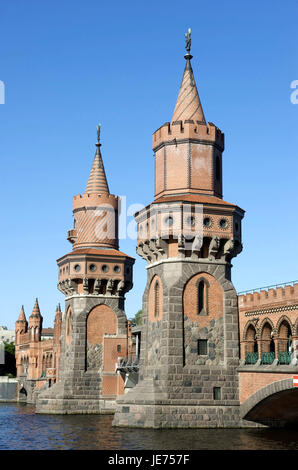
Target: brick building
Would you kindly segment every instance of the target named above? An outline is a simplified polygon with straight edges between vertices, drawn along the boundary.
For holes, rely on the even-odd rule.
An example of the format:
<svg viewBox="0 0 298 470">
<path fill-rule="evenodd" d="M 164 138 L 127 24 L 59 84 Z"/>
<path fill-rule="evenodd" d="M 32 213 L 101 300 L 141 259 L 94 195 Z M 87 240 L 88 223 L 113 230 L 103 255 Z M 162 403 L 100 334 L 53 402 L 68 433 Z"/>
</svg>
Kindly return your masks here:
<svg viewBox="0 0 298 470">
<path fill-rule="evenodd" d="M 15 325 L 15 349 L 17 376 L 19 379 L 19 386 L 20 398 L 30 402 L 35 402 L 37 392 L 43 387 L 48 387 L 56 383 L 59 379 L 59 373 L 61 345 L 60 338 L 61 334 L 62 316 L 60 305 L 57 306 L 53 329 L 46 329 L 42 327 L 43 320 L 37 298 L 28 322 L 26 318 L 23 306 Z"/>
<path fill-rule="evenodd" d="M 292 379 L 293 374 L 297 374 L 298 340 L 298 283 L 293 282 L 287 285 L 281 285 L 274 288 L 261 289 L 238 296 L 239 314 L 240 348 L 240 366 L 238 370 L 240 389 L 240 402 L 243 403 L 259 390 L 282 379 Z"/>
</svg>

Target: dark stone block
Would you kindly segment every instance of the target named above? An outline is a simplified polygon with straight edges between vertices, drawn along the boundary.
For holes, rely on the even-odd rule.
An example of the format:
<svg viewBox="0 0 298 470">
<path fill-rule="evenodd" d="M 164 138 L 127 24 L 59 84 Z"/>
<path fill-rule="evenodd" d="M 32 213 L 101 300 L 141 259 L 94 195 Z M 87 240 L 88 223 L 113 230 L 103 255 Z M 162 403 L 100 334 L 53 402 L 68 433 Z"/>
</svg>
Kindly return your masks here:
<svg viewBox="0 0 298 470">
<path fill-rule="evenodd" d="M 192 382 L 190 381 L 184 381 L 183 384 L 183 386 L 188 387 L 192 386 Z"/>
</svg>

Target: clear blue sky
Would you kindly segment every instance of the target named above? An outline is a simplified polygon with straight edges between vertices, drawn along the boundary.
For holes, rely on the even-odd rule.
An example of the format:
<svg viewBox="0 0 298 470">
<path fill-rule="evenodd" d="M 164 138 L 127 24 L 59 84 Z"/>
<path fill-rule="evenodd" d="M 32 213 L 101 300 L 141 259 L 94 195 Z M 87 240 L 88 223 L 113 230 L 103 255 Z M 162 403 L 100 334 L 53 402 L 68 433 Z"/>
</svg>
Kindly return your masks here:
<svg viewBox="0 0 298 470">
<path fill-rule="evenodd" d="M 45 327 L 52 326 L 56 304 L 64 305 L 64 297 L 57 289 L 57 259 L 72 249 L 65 235 L 72 226 L 72 195 L 84 192 L 94 155 L 97 123 L 102 125 L 102 151 L 111 193 L 127 196 L 127 205 L 151 203 L 154 191 L 154 165 L 151 141 L 153 131 L 171 119 L 184 67 L 184 34 L 190 26 L 192 30 L 192 63 L 206 119 L 214 123 L 225 133 L 226 147 L 224 154 L 224 199 L 240 206 L 246 211 L 243 227 L 243 252 L 234 260 L 233 281 L 237 291 L 298 279 L 298 255 L 297 188 L 298 106 L 291 103 L 291 82 L 298 79 L 297 27 L 298 1 L 254 0 L 247 2 L 214 0 L 209 2 L 199 0 L 179 1 L 74 1 L 2 0 L 0 8 L 0 80 L 5 83 L 5 104 L 0 106 L 1 277 L 0 324 L 13 328 L 22 304 L 28 317 L 38 296 Z M 145 262 L 135 254 L 135 240 L 121 240 L 121 250 L 136 258 L 133 290 L 127 295 L 126 312 L 131 318 L 140 307 L 146 280 Z"/>
</svg>

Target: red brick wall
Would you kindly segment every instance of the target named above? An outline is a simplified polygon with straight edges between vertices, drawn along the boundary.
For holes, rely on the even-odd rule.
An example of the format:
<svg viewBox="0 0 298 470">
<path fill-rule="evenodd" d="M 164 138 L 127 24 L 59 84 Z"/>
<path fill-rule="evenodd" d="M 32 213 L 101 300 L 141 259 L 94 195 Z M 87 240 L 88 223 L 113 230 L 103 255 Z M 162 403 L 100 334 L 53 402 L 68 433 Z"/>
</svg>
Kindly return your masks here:
<svg viewBox="0 0 298 470">
<path fill-rule="evenodd" d="M 126 358 L 127 340 L 125 337 L 112 338 L 106 337 L 108 338 L 104 338 L 104 371 L 108 371 L 113 372 L 115 371 L 115 364 L 120 356 L 121 357 Z M 119 353 L 116 347 L 121 346 L 121 350 Z"/>
<path fill-rule="evenodd" d="M 92 309 L 88 316 L 87 321 L 87 340 L 93 345 L 102 343 L 104 334 L 117 334 L 117 319 L 116 315 L 111 308 L 105 305 L 100 305 Z"/>
<path fill-rule="evenodd" d="M 199 322 L 201 327 L 208 326 L 211 319 L 217 319 L 223 316 L 223 294 L 221 286 L 214 277 L 207 273 L 201 273 L 192 277 L 185 286 L 183 301 L 184 311 L 184 315 L 191 319 L 194 322 Z M 206 316 L 198 315 L 198 283 L 200 279 L 205 279 L 209 285 L 207 289 L 208 314 Z"/>
<path fill-rule="evenodd" d="M 289 378 L 292 378 L 292 374 L 284 373 L 265 373 L 243 372 L 239 372 L 239 383 L 240 403 L 245 402 L 249 397 L 260 389 L 272 383 L 273 382 L 278 381 Z"/>
</svg>

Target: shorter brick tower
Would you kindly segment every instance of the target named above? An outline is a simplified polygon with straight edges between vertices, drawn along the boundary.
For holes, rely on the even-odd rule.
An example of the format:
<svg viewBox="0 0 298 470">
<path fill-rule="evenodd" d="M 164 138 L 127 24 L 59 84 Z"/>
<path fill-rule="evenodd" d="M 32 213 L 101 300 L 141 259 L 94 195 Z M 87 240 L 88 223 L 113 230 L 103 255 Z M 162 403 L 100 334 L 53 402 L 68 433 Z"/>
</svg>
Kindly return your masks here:
<svg viewBox="0 0 298 470">
<path fill-rule="evenodd" d="M 74 228 L 68 232 L 68 240 L 73 244 L 73 251 L 58 259 L 58 289 L 65 294 L 65 312 L 62 323 L 61 340 L 60 382 L 39 396 L 36 409 L 37 413 L 95 413 L 106 412 L 113 409 L 116 396 L 124 392 L 124 384 L 121 375 L 116 372 L 116 363 L 127 356 L 127 321 L 124 309 L 125 293 L 132 288 L 132 270 L 134 259 L 118 250 L 118 197 L 110 194 L 100 149 L 100 130 L 99 126 L 94 160 L 85 193 L 73 197 Z"/>
<path fill-rule="evenodd" d="M 242 425 L 240 418 L 237 367 L 239 363 L 239 350 L 237 296 L 231 280 L 231 260 L 242 250 L 241 237 L 241 220 L 245 212 L 240 208 L 222 200 L 222 155 L 224 148 L 224 134 L 214 124 L 206 122 L 191 66 L 190 37 L 188 33 L 184 73 L 172 119 L 153 133 L 153 148 L 155 159 L 155 201 L 135 215 L 138 228 L 137 253 L 147 261 L 147 282 L 143 298 L 142 333 L 140 361 L 139 382 L 129 393 L 119 398 L 113 423 L 118 426 L 149 427 L 230 427 Z"/>
<path fill-rule="evenodd" d="M 23 305 L 17 321 L 15 325 L 15 352 L 17 371 L 17 375 L 19 382 L 19 394 L 18 398 L 22 401 L 34 403 L 39 390 L 58 381 L 59 375 L 60 341 L 61 332 L 62 314 L 60 306 L 57 307 L 54 325 L 54 329 L 47 329 L 42 328 L 43 318 L 40 311 L 38 299 L 36 299 L 28 322 L 27 322 Z M 53 337 L 47 337 L 47 333 L 53 334 Z"/>
</svg>

